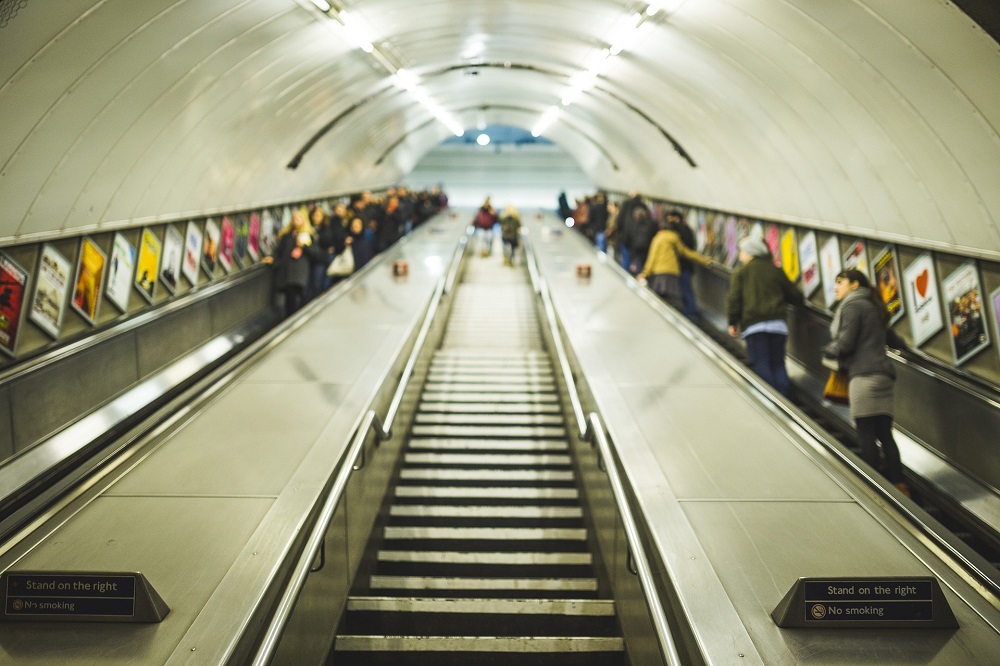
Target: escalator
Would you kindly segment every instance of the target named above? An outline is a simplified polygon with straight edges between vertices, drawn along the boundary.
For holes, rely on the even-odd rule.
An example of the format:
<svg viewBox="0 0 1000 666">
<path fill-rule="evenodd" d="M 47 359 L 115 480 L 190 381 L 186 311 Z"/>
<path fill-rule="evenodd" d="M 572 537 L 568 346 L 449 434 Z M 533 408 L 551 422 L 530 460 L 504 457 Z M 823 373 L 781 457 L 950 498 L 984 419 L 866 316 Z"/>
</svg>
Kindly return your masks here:
<svg viewBox="0 0 1000 666">
<path fill-rule="evenodd" d="M 568 434 L 550 358 L 545 351 L 528 276 L 523 269 L 502 267 L 496 257 L 472 260 L 456 292 L 441 346 L 432 358 L 396 483 L 388 497 L 384 525 L 374 531 L 369 543 L 367 562 L 356 579 L 328 663 L 335 664 L 628 664 L 614 604 L 603 578 L 569 451 Z"/>
</svg>

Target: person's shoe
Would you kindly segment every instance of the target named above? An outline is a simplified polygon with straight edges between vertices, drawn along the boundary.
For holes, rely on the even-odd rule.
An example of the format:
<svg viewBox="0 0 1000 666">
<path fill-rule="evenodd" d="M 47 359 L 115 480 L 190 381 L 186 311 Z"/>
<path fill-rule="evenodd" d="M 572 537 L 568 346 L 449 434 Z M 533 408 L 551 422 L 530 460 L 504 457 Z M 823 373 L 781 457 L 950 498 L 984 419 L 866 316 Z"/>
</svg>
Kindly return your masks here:
<svg viewBox="0 0 1000 666">
<path fill-rule="evenodd" d="M 898 482 L 894 484 L 901 493 L 908 498 L 912 499 L 912 495 L 910 490 L 905 482 Z"/>
</svg>

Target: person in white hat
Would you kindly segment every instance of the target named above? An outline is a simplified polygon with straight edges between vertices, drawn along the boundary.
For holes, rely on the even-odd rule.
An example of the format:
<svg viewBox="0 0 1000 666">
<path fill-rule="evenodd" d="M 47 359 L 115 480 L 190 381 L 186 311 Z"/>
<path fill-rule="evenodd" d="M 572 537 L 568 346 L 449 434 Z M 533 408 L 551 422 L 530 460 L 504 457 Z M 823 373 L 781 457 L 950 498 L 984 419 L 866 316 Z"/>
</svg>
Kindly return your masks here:
<svg viewBox="0 0 1000 666">
<path fill-rule="evenodd" d="M 728 329 L 731 336 L 744 338 L 750 367 L 763 379 L 786 397 L 790 395 L 790 384 L 785 365 L 785 353 L 788 331 L 786 319 L 786 305 L 802 305 L 804 296 L 789 280 L 783 271 L 774 264 L 768 247 L 760 235 L 752 234 L 739 243 L 741 265 L 732 275 L 727 300 Z"/>
</svg>

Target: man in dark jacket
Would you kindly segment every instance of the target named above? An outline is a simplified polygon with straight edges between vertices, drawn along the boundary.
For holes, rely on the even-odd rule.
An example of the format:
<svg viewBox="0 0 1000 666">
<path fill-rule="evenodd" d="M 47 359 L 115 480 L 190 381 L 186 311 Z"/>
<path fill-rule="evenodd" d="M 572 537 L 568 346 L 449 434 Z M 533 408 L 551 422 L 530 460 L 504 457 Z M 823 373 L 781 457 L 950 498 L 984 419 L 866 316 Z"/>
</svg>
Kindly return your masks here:
<svg viewBox="0 0 1000 666">
<path fill-rule="evenodd" d="M 740 242 L 740 261 L 744 264 L 732 274 L 727 309 L 730 336 L 742 336 L 745 342 L 750 366 L 765 381 L 787 397 L 790 392 L 790 384 L 785 365 L 785 351 L 789 327 L 785 319 L 786 305 L 802 305 L 804 296 L 789 280 L 783 271 L 774 265 L 769 249 L 760 235 L 752 235 Z"/>
<path fill-rule="evenodd" d="M 680 267 L 680 284 L 682 304 L 682 310 L 689 319 L 696 320 L 700 317 L 693 288 L 693 278 L 694 266 L 691 260 L 682 256 L 678 256 Z M 682 242 L 686 248 L 694 250 L 696 246 L 694 233 L 689 225 L 684 222 L 682 214 L 679 210 L 670 210 L 666 216 L 668 227 L 677 232 Z"/>
</svg>

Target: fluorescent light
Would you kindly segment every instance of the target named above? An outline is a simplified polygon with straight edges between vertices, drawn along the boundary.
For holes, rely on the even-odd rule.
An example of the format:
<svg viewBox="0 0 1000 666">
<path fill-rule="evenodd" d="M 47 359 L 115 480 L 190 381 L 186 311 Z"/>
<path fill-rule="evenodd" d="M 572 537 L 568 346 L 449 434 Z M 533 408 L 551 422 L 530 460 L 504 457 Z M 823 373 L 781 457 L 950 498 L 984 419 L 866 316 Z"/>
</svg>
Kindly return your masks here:
<svg viewBox="0 0 1000 666">
<path fill-rule="evenodd" d="M 367 53 L 372 53 L 374 50 L 374 41 L 365 27 L 351 14 L 343 10 L 337 15 L 350 36 L 361 49 Z"/>
<path fill-rule="evenodd" d="M 476 140 L 477 144 L 481 146 L 487 146 L 490 142 L 490 138 L 487 134 L 483 133 L 479 134 Z"/>
<path fill-rule="evenodd" d="M 331 11 L 331 5 L 325 0 L 311 0 L 312 4 L 313 4 L 319 9 L 325 13 Z"/>
</svg>

